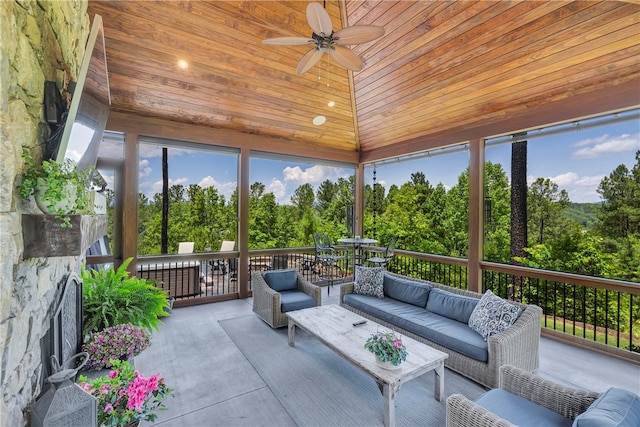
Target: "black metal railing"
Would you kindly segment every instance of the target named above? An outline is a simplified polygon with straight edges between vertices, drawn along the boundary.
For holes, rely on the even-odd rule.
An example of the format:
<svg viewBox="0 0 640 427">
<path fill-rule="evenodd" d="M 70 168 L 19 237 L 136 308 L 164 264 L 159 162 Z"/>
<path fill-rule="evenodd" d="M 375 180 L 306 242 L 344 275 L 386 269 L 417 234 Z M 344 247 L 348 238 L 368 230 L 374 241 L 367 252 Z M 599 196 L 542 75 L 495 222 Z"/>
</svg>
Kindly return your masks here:
<svg viewBox="0 0 640 427">
<path fill-rule="evenodd" d="M 542 307 L 544 314 L 542 325 L 543 333 L 565 341 L 568 336 L 602 344 L 610 352 L 617 349 L 640 354 L 640 284 L 636 283 L 487 262 L 481 262 L 483 291 L 490 289 L 496 294 L 504 298 Z M 205 297 L 238 296 L 238 252 L 186 254 L 156 257 L 139 257 L 138 272 L 141 276 L 156 280 L 175 299 L 195 303 Z M 468 263 L 466 259 L 396 250 L 395 256 L 385 267 L 390 271 L 463 289 L 468 289 Z M 311 281 L 323 285 L 324 265 L 316 260 L 314 247 L 262 250 L 250 250 L 249 255 L 249 282 L 254 271 L 288 268 L 295 268 Z M 347 246 L 336 246 L 336 254 L 346 256 L 334 266 L 344 282 L 353 280 L 353 254 Z M 381 248 L 363 247 L 361 260 L 365 259 Z"/>
</svg>

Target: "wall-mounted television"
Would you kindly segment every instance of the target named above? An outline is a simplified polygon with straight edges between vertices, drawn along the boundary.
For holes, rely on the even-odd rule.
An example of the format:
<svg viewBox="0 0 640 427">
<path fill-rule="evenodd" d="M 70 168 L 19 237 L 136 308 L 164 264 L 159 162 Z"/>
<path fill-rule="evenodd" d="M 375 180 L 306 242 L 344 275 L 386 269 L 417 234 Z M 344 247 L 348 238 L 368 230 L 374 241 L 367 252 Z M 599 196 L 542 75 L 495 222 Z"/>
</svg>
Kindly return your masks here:
<svg viewBox="0 0 640 427">
<path fill-rule="evenodd" d="M 91 166 L 95 166 L 101 141 L 111 105 L 102 19 L 100 15 L 95 15 L 78 77 L 70 105 L 63 123 L 64 127 L 58 142 L 54 140 L 52 146 L 48 148 L 48 157 L 61 163 L 68 158 L 78 163 L 79 169 L 84 170 Z"/>
</svg>

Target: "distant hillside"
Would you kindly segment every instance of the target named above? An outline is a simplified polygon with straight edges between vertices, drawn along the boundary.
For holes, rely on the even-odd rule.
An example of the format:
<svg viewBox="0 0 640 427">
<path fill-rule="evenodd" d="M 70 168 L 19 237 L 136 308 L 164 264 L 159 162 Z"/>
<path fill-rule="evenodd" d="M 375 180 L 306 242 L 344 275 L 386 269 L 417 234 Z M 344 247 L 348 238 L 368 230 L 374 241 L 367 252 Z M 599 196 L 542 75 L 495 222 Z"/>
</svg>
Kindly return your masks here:
<svg viewBox="0 0 640 427">
<path fill-rule="evenodd" d="M 587 228 L 591 228 L 597 220 L 596 212 L 598 208 L 598 204 L 592 203 L 571 203 L 569 207 L 565 211 L 565 215 L 569 218 L 577 222 L 583 226 Z"/>
</svg>

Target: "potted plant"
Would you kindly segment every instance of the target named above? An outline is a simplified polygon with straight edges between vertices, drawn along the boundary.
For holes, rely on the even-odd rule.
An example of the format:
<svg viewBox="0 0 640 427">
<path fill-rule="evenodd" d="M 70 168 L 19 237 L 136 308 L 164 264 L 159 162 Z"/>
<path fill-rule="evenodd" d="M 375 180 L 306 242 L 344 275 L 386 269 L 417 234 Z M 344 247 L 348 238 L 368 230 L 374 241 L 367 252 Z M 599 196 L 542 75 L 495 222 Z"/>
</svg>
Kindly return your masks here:
<svg viewBox="0 0 640 427">
<path fill-rule="evenodd" d="M 88 188 L 91 180 L 91 170 L 78 170 L 77 163 L 69 159 L 59 162 L 52 160 L 45 160 L 39 165 L 25 149 L 22 154 L 25 161 L 24 171 L 21 175 L 22 180 L 18 186 L 18 191 L 21 197 L 26 200 L 34 196 L 38 206 L 44 213 L 56 215 L 56 219 L 63 220 L 62 228 L 72 227 L 69 214 L 91 213 Z"/>
<path fill-rule="evenodd" d="M 82 270 L 81 275 L 83 283 L 83 302 L 84 306 L 83 317 L 84 326 L 83 331 L 85 337 L 94 332 L 98 332 L 115 325 L 126 324 L 131 324 L 150 329 L 156 329 L 161 322 L 159 318 L 168 315 L 169 303 L 166 291 L 154 286 L 151 281 L 135 277 L 130 277 L 126 268 L 133 259 L 128 257 L 117 270 L 111 268 L 96 270 Z"/>
<path fill-rule="evenodd" d="M 141 421 L 155 421 L 157 417 L 156 410 L 167 410 L 163 400 L 172 395 L 172 389 L 167 386 L 163 378 L 156 374 L 146 378 L 137 371 L 126 361 L 112 360 L 113 369 L 108 375 L 90 379 L 80 375 L 78 385 L 97 399 L 98 425 L 112 427 L 121 426 L 135 426 Z"/>
<path fill-rule="evenodd" d="M 99 332 L 92 333 L 82 346 L 82 351 L 88 353 L 88 359 L 84 367 L 87 370 L 99 370 L 112 367 L 111 360 L 126 360 L 137 355 L 150 346 L 151 335 L 149 331 L 142 327 L 130 324 L 122 324 L 107 328 Z"/>
<path fill-rule="evenodd" d="M 408 354 L 405 346 L 402 342 L 401 337 L 392 332 L 380 332 L 378 331 L 369 337 L 364 345 L 364 347 L 374 354 L 377 364 L 386 369 L 394 369 L 399 367 L 402 362 L 406 360 Z"/>
</svg>

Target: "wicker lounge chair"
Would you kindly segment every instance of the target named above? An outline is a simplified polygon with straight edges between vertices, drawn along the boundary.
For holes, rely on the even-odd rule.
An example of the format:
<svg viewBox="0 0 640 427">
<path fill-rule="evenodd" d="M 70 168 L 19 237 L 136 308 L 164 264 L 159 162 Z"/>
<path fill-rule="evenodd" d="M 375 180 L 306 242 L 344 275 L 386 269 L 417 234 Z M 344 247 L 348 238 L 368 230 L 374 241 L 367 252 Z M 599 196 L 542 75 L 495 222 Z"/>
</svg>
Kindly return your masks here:
<svg viewBox="0 0 640 427">
<path fill-rule="evenodd" d="M 321 305 L 321 288 L 313 284 L 304 278 L 301 273 L 294 270 L 273 270 L 269 271 L 255 271 L 252 276 L 253 302 L 253 311 L 263 320 L 274 328 L 284 327 L 289 323 L 285 313 L 293 309 L 298 309 Z M 265 279 L 264 275 L 276 275 L 289 272 L 297 277 L 295 289 L 281 290 L 272 284 L 276 289 L 272 288 Z M 310 300 L 304 301 L 309 296 Z"/>
<path fill-rule="evenodd" d="M 545 408 L 570 420 L 574 420 L 579 415 L 585 412 L 598 397 L 600 393 L 563 386 L 542 378 L 536 375 L 512 366 L 506 365 L 500 368 L 499 388 L 503 390 L 526 399 L 541 408 Z M 470 400 L 459 394 L 454 394 L 449 397 L 446 403 L 446 409 L 447 427 L 512 427 L 514 424 L 489 411 L 475 402 Z M 508 404 L 502 400 L 503 406 Z"/>
</svg>

